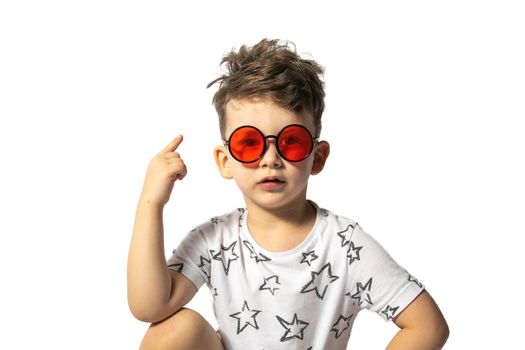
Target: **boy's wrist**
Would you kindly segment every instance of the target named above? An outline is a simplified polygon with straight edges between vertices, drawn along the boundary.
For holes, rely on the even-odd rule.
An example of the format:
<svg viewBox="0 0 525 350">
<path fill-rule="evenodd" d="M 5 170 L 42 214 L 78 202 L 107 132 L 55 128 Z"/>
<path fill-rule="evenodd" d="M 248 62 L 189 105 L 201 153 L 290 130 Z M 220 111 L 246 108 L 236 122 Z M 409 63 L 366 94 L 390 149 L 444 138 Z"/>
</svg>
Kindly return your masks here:
<svg viewBox="0 0 525 350">
<path fill-rule="evenodd" d="M 143 197 L 140 197 L 139 202 L 139 206 L 151 207 L 159 209 L 163 209 L 164 207 L 164 205 L 155 202 Z"/>
</svg>

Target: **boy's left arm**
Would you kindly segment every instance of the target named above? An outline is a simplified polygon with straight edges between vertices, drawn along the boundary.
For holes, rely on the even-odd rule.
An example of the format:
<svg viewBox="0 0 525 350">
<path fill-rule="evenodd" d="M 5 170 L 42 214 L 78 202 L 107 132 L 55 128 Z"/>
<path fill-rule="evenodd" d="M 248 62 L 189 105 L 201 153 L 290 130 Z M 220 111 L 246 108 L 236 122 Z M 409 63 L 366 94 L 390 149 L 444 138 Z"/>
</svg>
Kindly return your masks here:
<svg viewBox="0 0 525 350">
<path fill-rule="evenodd" d="M 423 290 L 416 299 L 399 314 L 393 321 L 397 326 L 401 328 L 388 345 L 387 350 L 394 350 L 398 349 L 407 350 L 435 350 L 442 349 L 449 335 L 449 328 L 439 308 L 433 299 L 427 291 Z"/>
</svg>

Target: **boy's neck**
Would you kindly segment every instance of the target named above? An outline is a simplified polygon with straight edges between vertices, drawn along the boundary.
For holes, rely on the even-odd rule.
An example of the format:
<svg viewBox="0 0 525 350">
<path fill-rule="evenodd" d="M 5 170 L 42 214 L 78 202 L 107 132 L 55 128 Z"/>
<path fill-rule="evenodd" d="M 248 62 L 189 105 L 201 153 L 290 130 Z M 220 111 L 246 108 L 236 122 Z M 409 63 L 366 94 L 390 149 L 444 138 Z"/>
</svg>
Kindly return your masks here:
<svg viewBox="0 0 525 350">
<path fill-rule="evenodd" d="M 247 203 L 248 214 L 247 221 L 249 228 L 263 230 L 268 232 L 283 226 L 298 226 L 311 225 L 312 222 L 315 222 L 316 210 L 312 204 L 305 199 L 296 204 L 283 209 L 270 210 L 264 209 L 256 205 L 250 205 Z"/>
</svg>

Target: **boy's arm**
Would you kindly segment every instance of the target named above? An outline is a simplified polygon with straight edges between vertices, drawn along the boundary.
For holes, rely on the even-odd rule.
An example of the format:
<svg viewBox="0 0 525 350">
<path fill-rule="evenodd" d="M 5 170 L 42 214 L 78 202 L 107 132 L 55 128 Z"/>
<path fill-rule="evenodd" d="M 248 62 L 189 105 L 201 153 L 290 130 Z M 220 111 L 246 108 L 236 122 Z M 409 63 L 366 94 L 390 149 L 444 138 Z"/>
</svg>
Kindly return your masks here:
<svg viewBox="0 0 525 350">
<path fill-rule="evenodd" d="M 416 299 L 399 314 L 393 321 L 401 329 L 394 337 L 388 345 L 387 350 L 394 350 L 398 349 L 407 350 L 435 350 L 442 349 L 449 335 L 449 328 L 439 308 L 433 299 L 427 291 L 423 290 Z"/>
<path fill-rule="evenodd" d="M 140 320 L 148 322 L 157 322 L 171 315 L 187 303 L 197 292 L 196 286 L 186 277 L 168 268 L 165 259 L 162 215 L 164 206 L 168 201 L 175 181 L 184 178 L 186 174 L 186 168 L 179 154 L 175 151 L 182 141 L 183 136 L 179 135 L 150 161 L 143 188 L 136 211 L 134 227 L 128 256 L 127 277 L 128 304 L 134 316 Z"/>
<path fill-rule="evenodd" d="M 137 319 L 147 322 L 157 322 L 171 315 L 190 301 L 197 292 L 197 288 L 188 278 L 176 271 L 169 269 L 166 264 L 164 253 L 162 218 L 163 208 L 145 201 L 139 201 L 137 208 L 135 223 L 128 259 L 128 303 L 131 311 Z"/>
</svg>

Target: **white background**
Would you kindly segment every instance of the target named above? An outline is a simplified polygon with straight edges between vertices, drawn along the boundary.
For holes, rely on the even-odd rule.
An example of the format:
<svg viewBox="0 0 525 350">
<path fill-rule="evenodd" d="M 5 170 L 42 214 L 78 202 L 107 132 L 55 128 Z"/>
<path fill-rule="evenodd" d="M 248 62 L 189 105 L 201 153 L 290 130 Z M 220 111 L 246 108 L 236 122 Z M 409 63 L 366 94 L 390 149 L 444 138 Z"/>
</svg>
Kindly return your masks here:
<svg viewBox="0 0 525 350">
<path fill-rule="evenodd" d="M 188 167 L 188 177 L 177 183 L 163 214 L 167 257 L 187 231 L 206 219 L 244 205 L 234 183 L 219 176 L 212 158 L 212 148 L 220 142 L 216 115 L 210 101 L 217 86 L 206 90 L 206 84 L 221 74 L 220 59 L 224 53 L 245 43 L 251 45 L 265 37 L 292 40 L 303 57 L 317 59 L 326 69 L 326 107 L 322 137 L 330 142 L 333 149 L 324 172 L 311 179 L 308 197 L 327 209 L 357 220 L 402 265 L 425 284 L 443 311 L 452 332 L 445 349 L 514 349 L 523 346 L 523 239 L 525 232 L 524 100 L 525 92 L 524 8 L 521 1 L 366 1 L 337 5 L 310 1 L 218 2 L 103 1 L 2 1 L 0 5 L 0 296 L 0 347 L 11 349 L 49 348 L 58 349 L 137 349 L 147 325 L 131 317 L 126 301 L 126 262 L 137 202 L 149 160 L 180 132 L 186 137 L 179 149 Z M 348 347 L 354 349 L 383 349 L 398 328 L 365 310 L 358 316 Z M 190 305 L 214 323 L 209 291 L 204 287 Z"/>
</svg>

